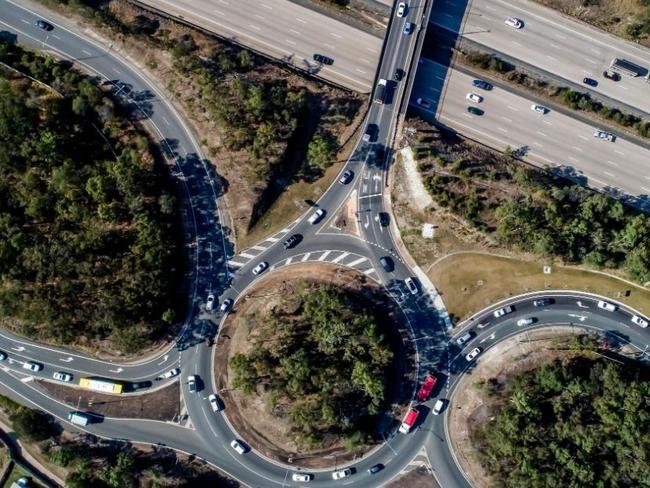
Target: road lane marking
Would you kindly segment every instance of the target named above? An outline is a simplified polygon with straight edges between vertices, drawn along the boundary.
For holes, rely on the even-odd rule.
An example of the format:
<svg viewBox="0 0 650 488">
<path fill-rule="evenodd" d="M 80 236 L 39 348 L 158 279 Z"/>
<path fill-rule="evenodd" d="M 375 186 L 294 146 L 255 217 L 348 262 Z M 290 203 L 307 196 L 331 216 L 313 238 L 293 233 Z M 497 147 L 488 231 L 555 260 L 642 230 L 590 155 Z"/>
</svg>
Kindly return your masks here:
<svg viewBox="0 0 650 488">
<path fill-rule="evenodd" d="M 218 15 L 225 16 L 225 13 L 222 11 L 216 10 L 214 10 L 212 11 Z"/>
<path fill-rule="evenodd" d="M 350 252 L 344 252 L 330 262 L 334 263 L 338 263 L 349 255 L 350 255 Z"/>
<path fill-rule="evenodd" d="M 624 152 L 618 150 L 614 150 L 614 152 L 620 155 L 624 156 Z"/>
<path fill-rule="evenodd" d="M 332 251 L 327 250 L 319 257 L 318 261 L 322 262 L 323 261 L 324 261 L 331 252 Z"/>
<path fill-rule="evenodd" d="M 376 271 L 375 270 L 374 268 L 370 268 L 365 270 L 364 269 L 363 274 L 368 275 Z"/>
<path fill-rule="evenodd" d="M 575 162 L 579 162 L 578 161 L 575 157 L 569 156 L 568 159 Z"/>
<path fill-rule="evenodd" d="M 505 129 L 501 127 L 498 127 L 498 130 L 504 133 L 505 133 L 509 132 Z"/>
<path fill-rule="evenodd" d="M 255 17 L 259 19 L 264 20 L 265 18 L 265 17 L 259 14 L 254 14 Z"/>
<path fill-rule="evenodd" d="M 260 27 L 256 25 L 250 24 L 249 27 L 251 27 L 253 29 L 257 31 L 260 31 L 261 29 Z"/>
<path fill-rule="evenodd" d="M 572 146 L 571 145 L 572 149 L 574 149 L 580 152 L 583 152 L 583 149 L 577 146 Z"/>
<path fill-rule="evenodd" d="M 606 162 L 611 165 L 617 167 L 619 166 L 619 164 L 615 162 L 608 160 Z"/>
<path fill-rule="evenodd" d="M 348 264 L 347 266 L 352 267 L 354 267 L 368 260 L 369 259 L 365 257 L 361 257 Z"/>
<path fill-rule="evenodd" d="M 330 35 L 338 39 L 342 39 L 344 37 L 340 35 L 339 34 L 330 32 Z"/>
<path fill-rule="evenodd" d="M 537 131 L 536 133 L 544 137 L 548 137 L 547 136 L 546 134 L 541 132 L 542 131 Z"/>
<path fill-rule="evenodd" d="M 579 135 L 580 138 L 584 140 L 588 140 L 588 139 L 587 137 L 583 135 Z"/>
<path fill-rule="evenodd" d="M 295 20 L 301 23 L 306 24 L 307 22 L 307 21 L 301 18 L 296 17 Z"/>
<path fill-rule="evenodd" d="M 308 260 L 311 254 L 309 251 L 308 253 L 306 253 L 303 257 L 301 261 L 304 262 Z"/>
<path fill-rule="evenodd" d="M 561 49 L 561 46 L 554 43 L 550 43 L 550 46 L 557 49 Z"/>
<path fill-rule="evenodd" d="M 248 253 L 244 252 L 243 252 L 239 254 L 241 256 L 248 259 L 252 259 L 256 257 L 255 255 L 252 255 Z"/>
<path fill-rule="evenodd" d="M 297 44 L 293 41 L 289 40 L 285 40 L 285 42 L 293 46 L 294 46 Z"/>
<path fill-rule="evenodd" d="M 507 118 L 509 117 L 501 116 L 502 119 L 508 122 L 512 122 L 512 119 Z"/>
<path fill-rule="evenodd" d="M 272 242 L 278 242 L 279 240 L 279 238 L 271 237 L 267 237 L 269 238 L 264 239 L 269 241 Z"/>
<path fill-rule="evenodd" d="M 286 259 L 285 264 L 286 265 L 292 264 L 291 263 L 293 259 L 293 257 L 290 257 Z"/>
<path fill-rule="evenodd" d="M 519 111 L 519 109 L 511 106 L 509 105 L 507 105 L 507 108 L 514 111 Z"/>
<path fill-rule="evenodd" d="M 543 123 L 550 126 L 554 125 L 552 123 L 552 122 L 544 120 L 543 119 Z"/>
<path fill-rule="evenodd" d="M 265 251 L 266 249 L 267 248 L 257 245 L 253 245 L 255 246 L 251 246 L 251 249 L 253 249 L 261 251 Z"/>
<path fill-rule="evenodd" d="M 301 34 L 300 32 L 294 29 L 289 29 L 290 31 L 291 32 L 296 35 L 300 36 Z"/>
<path fill-rule="evenodd" d="M 640 187 L 642 191 L 644 191 L 650 193 L 650 189 L 649 189 L 646 187 L 642 187 L 644 186 Z"/>
<path fill-rule="evenodd" d="M 85 49 L 82 49 L 82 52 L 88 56 L 92 56 L 92 53 Z"/>
<path fill-rule="evenodd" d="M 614 174 L 610 173 L 611 172 L 604 171 L 603 173 L 606 175 L 610 177 L 614 177 Z"/>
<path fill-rule="evenodd" d="M 585 60 L 586 61 L 591 64 L 598 64 L 597 61 L 590 58 L 584 58 Z"/>
</svg>

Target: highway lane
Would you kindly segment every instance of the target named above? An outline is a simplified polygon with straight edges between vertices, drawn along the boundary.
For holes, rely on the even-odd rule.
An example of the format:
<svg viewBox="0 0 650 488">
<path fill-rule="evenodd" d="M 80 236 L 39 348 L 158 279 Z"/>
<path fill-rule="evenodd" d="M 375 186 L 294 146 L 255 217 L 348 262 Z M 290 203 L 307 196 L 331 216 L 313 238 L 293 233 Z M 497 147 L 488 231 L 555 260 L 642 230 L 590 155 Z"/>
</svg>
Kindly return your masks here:
<svg viewBox="0 0 650 488">
<path fill-rule="evenodd" d="M 593 136 L 598 124 L 589 125 L 552 110 L 544 115 L 531 110 L 531 105 L 535 102 L 496 87 L 490 91 L 481 90 L 472 86 L 472 77 L 425 59 L 419 68 L 415 84 L 412 106 L 420 115 L 431 121 L 436 118 L 442 123 L 499 150 L 504 150 L 509 144 L 513 149 L 525 148 L 525 160 L 542 167 L 548 165 L 557 171 L 596 188 L 616 189 L 644 200 L 650 194 L 650 151 L 620 137 L 613 142 L 604 141 Z M 485 98 L 482 103 L 471 103 L 464 97 L 471 92 L 476 93 Z M 483 116 L 472 115 L 466 111 L 471 104 L 485 111 Z M 419 97 L 431 102 L 431 107 L 425 109 L 414 101 Z"/>
<path fill-rule="evenodd" d="M 370 92 L 381 51 L 382 39 L 287 0 L 217 0 L 139 0 L 142 4 L 150 6 L 190 22 L 207 30 L 309 71 L 313 71 L 324 78 L 356 91 Z M 321 65 L 312 59 L 315 52 L 335 59 L 331 66 Z"/>
<path fill-rule="evenodd" d="M 631 78 L 623 75 L 621 81 L 615 83 L 601 75 L 615 57 L 624 58 L 650 70 L 650 51 L 632 43 L 571 19 L 555 11 L 528 0 L 473 0 L 469 2 L 456 0 L 437 3 L 431 18 L 431 23 L 456 32 L 461 32 L 464 37 L 526 62 L 570 81 L 580 83 L 585 76 L 595 79 L 600 83 L 594 88 L 584 87 L 596 93 L 601 93 L 650 114 L 650 85 L 642 76 Z M 505 19 L 511 16 L 521 19 L 525 26 L 519 30 L 504 24 Z"/>
</svg>

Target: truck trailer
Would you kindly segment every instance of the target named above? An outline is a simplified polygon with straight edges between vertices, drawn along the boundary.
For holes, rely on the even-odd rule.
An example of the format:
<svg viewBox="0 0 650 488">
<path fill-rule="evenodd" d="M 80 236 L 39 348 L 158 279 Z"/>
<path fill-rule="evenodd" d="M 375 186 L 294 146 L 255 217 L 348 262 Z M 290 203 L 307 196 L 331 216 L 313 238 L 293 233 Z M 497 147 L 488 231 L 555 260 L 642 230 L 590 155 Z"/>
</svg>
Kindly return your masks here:
<svg viewBox="0 0 650 488">
<path fill-rule="evenodd" d="M 385 100 L 387 88 L 387 79 L 380 79 L 377 84 L 375 92 L 374 101 L 375 103 L 384 104 Z"/>
</svg>

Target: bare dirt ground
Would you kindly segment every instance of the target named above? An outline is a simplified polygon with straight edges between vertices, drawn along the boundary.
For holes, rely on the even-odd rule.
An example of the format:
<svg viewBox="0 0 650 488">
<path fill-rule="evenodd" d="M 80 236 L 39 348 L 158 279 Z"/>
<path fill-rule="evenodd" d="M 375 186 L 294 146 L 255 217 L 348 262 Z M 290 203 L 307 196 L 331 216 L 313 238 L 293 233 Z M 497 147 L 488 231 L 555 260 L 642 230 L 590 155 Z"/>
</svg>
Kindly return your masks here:
<svg viewBox="0 0 650 488">
<path fill-rule="evenodd" d="M 558 345 L 564 340 L 568 340 L 578 334 L 583 334 L 585 330 L 579 328 L 571 329 L 564 327 L 549 327 L 520 334 L 500 343 L 483 354 L 470 374 L 463 375 L 449 404 L 446 430 L 458 462 L 474 486 L 480 488 L 488 488 L 494 484 L 477 460 L 471 440 L 471 430 L 489 420 L 491 409 L 485 401 L 477 385 L 492 378 L 503 381 L 510 375 L 531 370 L 557 359 L 567 359 L 583 353 L 563 349 Z"/>
<path fill-rule="evenodd" d="M 175 382 L 168 386 L 150 393 L 134 395 L 108 395 L 45 381 L 38 381 L 39 385 L 55 398 L 68 404 L 72 410 L 79 409 L 109 417 L 149 419 L 163 421 L 170 421 L 180 414 L 180 390 L 179 383 Z"/>
<path fill-rule="evenodd" d="M 289 424 L 267 412 L 262 397 L 255 395 L 247 397 L 234 390 L 228 390 L 229 376 L 228 360 L 236 352 L 246 352 L 250 346 L 247 341 L 249 326 L 246 318 L 258 313 L 262 314 L 272 306 L 275 297 L 292 293 L 294 282 L 326 282 L 360 294 L 374 303 L 386 308 L 387 323 L 395 324 L 394 335 L 399 336 L 398 342 L 409 332 L 399 325 L 402 321 L 398 311 L 392 308 L 392 304 L 385 296 L 382 288 L 373 281 L 354 271 L 328 264 L 311 263 L 291 266 L 269 274 L 260 280 L 236 307 L 224 324 L 217 341 L 215 356 L 215 376 L 218 389 L 226 406 L 224 412 L 240 436 L 265 455 L 282 462 L 295 463 L 306 468 L 325 468 L 361 457 L 373 446 L 365 446 L 353 452 L 346 450 L 336 438 L 325 442 L 316 451 L 298 452 L 297 446 L 291 441 Z M 411 382 L 404 380 L 410 369 L 411 351 L 396 350 L 394 345 L 394 350 L 397 359 L 390 383 L 395 386 L 387 394 L 390 399 L 405 398 Z M 382 429 L 390 427 L 381 425 Z"/>
<path fill-rule="evenodd" d="M 420 466 L 402 475 L 385 486 L 385 488 L 441 488 L 427 468 L 423 466 Z"/>
</svg>

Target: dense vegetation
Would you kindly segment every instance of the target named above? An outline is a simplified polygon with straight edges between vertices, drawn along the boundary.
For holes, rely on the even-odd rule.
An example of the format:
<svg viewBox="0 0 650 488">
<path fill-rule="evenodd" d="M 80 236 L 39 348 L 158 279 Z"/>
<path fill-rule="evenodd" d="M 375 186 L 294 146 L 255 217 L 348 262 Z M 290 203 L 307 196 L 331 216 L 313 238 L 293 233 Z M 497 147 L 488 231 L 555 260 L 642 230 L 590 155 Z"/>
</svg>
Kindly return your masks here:
<svg viewBox="0 0 650 488">
<path fill-rule="evenodd" d="M 558 362 L 509 378 L 504 385 L 492 381 L 489 393 L 499 403 L 490 420 L 481 425 L 472 435 L 483 465 L 497 481 L 494 486 L 518 488 L 558 487 L 575 488 L 650 487 L 650 383 L 647 372 L 636 371 L 633 367 L 601 359 L 594 361 L 579 357 L 563 365 Z"/>
<path fill-rule="evenodd" d="M 111 339 L 121 350 L 134 351 L 146 343 L 174 317 L 170 308 L 174 263 L 174 197 L 166 189 L 167 183 L 152 157 L 148 141 L 117 113 L 112 101 L 88 79 L 64 64 L 5 43 L 0 43 L 0 60 L 24 73 L 49 85 L 50 89 L 10 72 L 0 80 L 0 314 L 6 324 L 30 336 L 66 343 L 85 337 L 89 339 Z"/>
<path fill-rule="evenodd" d="M 254 332 L 249 339 L 252 346 L 248 354 L 238 353 L 231 358 L 230 365 L 234 374 L 233 386 L 249 394 L 264 394 L 266 403 L 273 415 L 290 420 L 294 427 L 296 441 L 301 445 L 314 445 L 327 434 L 344 436 L 350 445 L 364 441 L 374 433 L 371 417 L 381 412 L 385 397 L 386 373 L 392 362 L 393 355 L 378 327 L 378 320 L 364 308 L 358 297 L 331 287 L 321 286 L 315 289 L 306 288 L 292 296 L 288 297 L 269 314 L 255 320 Z"/>
<path fill-rule="evenodd" d="M 509 149 L 503 156 L 456 140 L 444 140 L 450 136 L 441 132 L 442 139 L 429 137 L 423 132 L 420 137 L 416 155 L 426 188 L 439 206 L 448 208 L 479 229 L 496 238 L 502 245 L 551 257 L 559 257 L 569 263 L 583 263 L 596 267 L 614 268 L 623 267 L 631 279 L 641 283 L 650 282 L 650 218 L 611 197 L 577 185 L 555 175 L 558 170 L 537 170 L 512 161 L 513 151 Z"/>
</svg>

